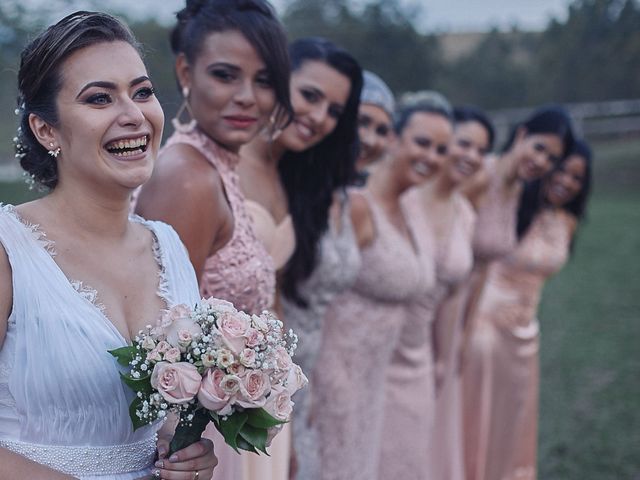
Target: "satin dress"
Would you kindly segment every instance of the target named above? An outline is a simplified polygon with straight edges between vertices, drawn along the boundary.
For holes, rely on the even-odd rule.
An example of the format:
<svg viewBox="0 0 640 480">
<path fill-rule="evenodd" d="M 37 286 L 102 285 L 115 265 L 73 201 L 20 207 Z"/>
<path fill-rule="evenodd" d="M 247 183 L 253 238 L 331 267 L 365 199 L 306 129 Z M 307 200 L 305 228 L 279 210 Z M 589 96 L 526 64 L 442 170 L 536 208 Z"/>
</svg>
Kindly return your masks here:
<svg viewBox="0 0 640 480">
<path fill-rule="evenodd" d="M 484 288 L 476 306 L 474 334 L 471 339 L 463 373 L 465 442 L 467 462 L 467 477 L 471 480 L 534 480 L 536 476 L 536 455 L 539 381 L 539 325 L 536 316 L 544 281 L 562 268 L 567 260 L 575 219 L 563 210 L 544 210 L 537 215 L 516 249 L 504 258 L 489 265 Z"/>
</svg>

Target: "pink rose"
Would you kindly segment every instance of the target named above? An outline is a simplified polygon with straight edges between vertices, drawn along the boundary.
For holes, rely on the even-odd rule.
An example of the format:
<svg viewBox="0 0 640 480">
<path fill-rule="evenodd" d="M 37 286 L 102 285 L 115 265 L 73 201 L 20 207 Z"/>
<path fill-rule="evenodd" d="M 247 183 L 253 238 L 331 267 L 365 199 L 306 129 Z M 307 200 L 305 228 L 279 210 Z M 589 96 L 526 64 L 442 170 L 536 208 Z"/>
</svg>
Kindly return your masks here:
<svg viewBox="0 0 640 480">
<path fill-rule="evenodd" d="M 287 421 L 292 413 L 293 407 L 293 403 L 288 392 L 283 387 L 277 387 L 272 390 L 271 394 L 268 398 L 266 403 L 263 408 L 271 415 L 275 418 L 282 421 Z"/>
<path fill-rule="evenodd" d="M 246 347 L 253 348 L 261 344 L 264 340 L 264 334 L 258 330 L 250 327 L 247 330 L 244 336 L 246 340 Z"/>
<path fill-rule="evenodd" d="M 173 364 L 166 362 L 160 362 L 155 365 L 151 378 L 151 384 L 163 397 L 169 404 L 182 404 L 187 403 L 195 397 L 199 390 L 202 379 L 195 366 L 189 363 L 183 362 Z"/>
<path fill-rule="evenodd" d="M 245 366 L 250 368 L 254 366 L 256 361 L 256 353 L 253 349 L 247 348 L 245 348 L 240 354 L 240 362 Z"/>
<path fill-rule="evenodd" d="M 247 408 L 256 408 L 264 406 L 266 399 L 266 395 L 269 391 L 271 387 L 268 376 L 262 372 L 257 370 L 252 370 L 243 378 L 240 387 L 240 396 L 236 402 L 241 406 Z"/>
<path fill-rule="evenodd" d="M 240 377 L 235 375 L 227 374 L 222 379 L 220 383 L 220 387 L 226 394 L 230 395 L 234 395 L 240 390 L 240 386 L 242 382 Z"/>
<path fill-rule="evenodd" d="M 212 297 L 206 298 L 201 299 L 201 304 L 210 306 L 216 311 L 221 313 L 224 312 L 229 312 L 234 313 L 237 311 L 232 303 L 224 300 Z"/>
<path fill-rule="evenodd" d="M 161 361 L 162 360 L 162 356 L 158 350 L 156 349 L 155 349 L 148 353 L 146 358 L 150 361 L 156 363 Z"/>
<path fill-rule="evenodd" d="M 242 377 L 246 374 L 246 368 L 241 364 L 237 362 L 231 364 L 227 369 L 229 373 L 237 376 Z"/>
<path fill-rule="evenodd" d="M 291 368 L 293 364 L 292 360 L 290 356 L 284 347 L 280 346 L 275 349 L 275 357 L 276 365 L 277 369 L 281 370 L 285 370 L 287 371 Z"/>
<path fill-rule="evenodd" d="M 173 363 L 179 362 L 181 357 L 181 353 L 179 349 L 175 347 L 171 348 L 165 352 L 164 356 L 164 360 L 168 362 Z"/>
<path fill-rule="evenodd" d="M 269 327 L 267 319 L 264 314 L 259 316 L 255 314 L 251 316 L 252 323 L 254 327 L 258 330 L 263 333 L 267 333 L 269 331 Z"/>
<path fill-rule="evenodd" d="M 151 336 L 145 336 L 141 344 L 141 347 L 146 350 L 150 351 L 154 349 L 156 345 L 156 343 Z"/>
<path fill-rule="evenodd" d="M 286 382 L 286 389 L 290 396 L 293 396 L 293 394 L 308 384 L 308 380 L 304 373 L 299 365 L 293 364 L 291 369 L 289 371 Z"/>
<path fill-rule="evenodd" d="M 201 360 L 203 364 L 204 367 L 207 368 L 213 367 L 216 363 L 216 357 L 213 353 L 209 352 L 207 352 L 201 356 Z"/>
<path fill-rule="evenodd" d="M 158 352 L 162 354 L 168 351 L 171 347 L 171 345 L 169 345 L 169 343 L 163 340 L 164 341 L 161 341 L 157 344 L 156 349 Z"/>
<path fill-rule="evenodd" d="M 160 321 L 160 325 L 163 327 L 167 327 L 173 323 L 178 320 L 190 318 L 191 313 L 191 309 L 187 305 L 183 304 L 179 304 L 172 307 L 163 314 Z"/>
<path fill-rule="evenodd" d="M 222 370 L 218 369 L 208 371 L 203 379 L 197 396 L 202 406 L 208 410 L 213 411 L 221 415 L 228 415 L 232 413 L 232 397 L 220 387 L 225 374 Z"/>
<path fill-rule="evenodd" d="M 246 341 L 243 337 L 249 326 L 249 321 L 246 315 L 241 312 L 234 314 L 226 312 L 219 317 L 219 330 L 226 345 L 233 353 L 238 354 L 245 348 Z"/>
<path fill-rule="evenodd" d="M 190 318 L 181 318 L 183 319 L 178 319 L 166 327 L 166 334 L 167 342 L 172 346 L 181 348 L 181 350 L 185 351 L 187 346 L 191 343 L 192 339 L 202 333 L 202 329 L 195 321 Z"/>
<path fill-rule="evenodd" d="M 221 349 L 218 353 L 216 361 L 219 367 L 223 368 L 227 368 L 235 362 L 235 358 L 232 352 L 226 349 Z"/>
</svg>

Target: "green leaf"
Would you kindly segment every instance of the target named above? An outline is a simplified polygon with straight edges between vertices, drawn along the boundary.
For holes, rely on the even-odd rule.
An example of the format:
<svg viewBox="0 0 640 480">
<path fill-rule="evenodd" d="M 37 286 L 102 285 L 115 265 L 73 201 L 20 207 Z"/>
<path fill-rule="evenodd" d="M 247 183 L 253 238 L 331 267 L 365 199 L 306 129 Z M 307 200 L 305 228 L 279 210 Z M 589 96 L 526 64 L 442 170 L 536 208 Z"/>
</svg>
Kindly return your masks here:
<svg viewBox="0 0 640 480">
<path fill-rule="evenodd" d="M 239 435 L 237 438 L 237 444 L 239 449 L 248 451 L 257 454 L 258 452 L 255 447 L 248 442 L 241 436 Z"/>
<path fill-rule="evenodd" d="M 210 411 L 209 410 L 209 415 L 212 420 L 217 424 L 221 423 L 220 422 L 220 417 L 216 412 Z"/>
<path fill-rule="evenodd" d="M 200 440 L 205 429 L 210 420 L 205 410 L 196 410 L 192 421 L 190 425 L 182 423 L 178 424 L 175 430 L 174 435 L 170 443 L 169 456 L 178 451 Z M 182 416 L 186 415 L 184 412 Z"/>
<path fill-rule="evenodd" d="M 226 443 L 239 453 L 238 450 L 237 438 L 240 431 L 246 422 L 247 422 L 248 416 L 247 412 L 236 412 L 226 418 L 226 420 L 222 419 L 216 426 L 225 439 Z"/>
<path fill-rule="evenodd" d="M 136 411 L 142 408 L 143 400 L 138 397 L 136 397 L 130 405 L 129 410 L 129 414 L 133 425 L 134 431 L 143 426 L 147 425 L 149 422 L 148 420 L 144 420 L 137 416 Z"/>
<path fill-rule="evenodd" d="M 129 366 L 131 361 L 135 358 L 137 350 L 134 346 L 126 346 L 115 349 L 107 351 L 118 360 L 116 361 L 121 365 L 125 366 Z"/>
<path fill-rule="evenodd" d="M 279 425 L 286 423 L 285 421 L 281 421 L 275 418 L 262 408 L 256 408 L 247 410 L 248 416 L 247 423 L 253 427 L 259 428 L 266 429 Z"/>
<path fill-rule="evenodd" d="M 142 392 L 148 394 L 153 393 L 153 389 L 150 380 L 151 376 L 152 375 L 148 374 L 138 379 L 133 378 L 130 374 L 123 374 L 121 371 L 120 374 L 121 378 L 125 384 L 135 392 Z"/>
<path fill-rule="evenodd" d="M 257 428 L 247 424 L 245 424 L 242 428 L 239 433 L 240 437 L 247 441 L 252 446 L 268 455 L 269 455 L 266 450 L 266 446 L 267 438 L 268 434 L 267 429 L 261 428 Z"/>
</svg>

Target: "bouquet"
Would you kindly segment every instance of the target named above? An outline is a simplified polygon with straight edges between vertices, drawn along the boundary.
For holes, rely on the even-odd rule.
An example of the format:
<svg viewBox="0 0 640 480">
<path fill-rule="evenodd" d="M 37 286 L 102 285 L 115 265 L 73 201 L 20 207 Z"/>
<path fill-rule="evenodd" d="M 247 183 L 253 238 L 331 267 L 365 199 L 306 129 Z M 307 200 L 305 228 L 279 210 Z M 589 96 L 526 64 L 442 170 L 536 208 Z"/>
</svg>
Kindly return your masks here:
<svg viewBox="0 0 640 480">
<path fill-rule="evenodd" d="M 123 382 L 137 394 L 129 408 L 134 430 L 157 420 L 166 418 L 169 412 L 177 414 L 178 422 L 170 447 L 170 454 L 198 441 L 209 422 L 213 421 L 227 443 L 237 451 L 264 452 L 273 437 L 289 419 L 293 408 L 292 395 L 308 382 L 299 366 L 293 363 L 291 358 L 297 345 L 297 338 L 293 332 L 284 333 L 282 322 L 266 311 L 259 315 L 250 315 L 236 310 L 231 303 L 214 298 L 203 299 L 193 308 L 183 305 L 174 306 L 165 313 L 156 327 L 148 326 L 136 336 L 133 345 L 109 351 L 121 364 L 130 370 L 121 374 Z"/>
</svg>

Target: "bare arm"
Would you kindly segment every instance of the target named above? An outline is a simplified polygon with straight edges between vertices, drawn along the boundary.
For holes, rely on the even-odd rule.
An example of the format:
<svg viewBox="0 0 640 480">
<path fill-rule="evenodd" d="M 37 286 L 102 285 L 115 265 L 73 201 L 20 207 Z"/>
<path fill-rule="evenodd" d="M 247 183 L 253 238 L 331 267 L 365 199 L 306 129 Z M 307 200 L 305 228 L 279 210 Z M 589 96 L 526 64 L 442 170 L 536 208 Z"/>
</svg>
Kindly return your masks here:
<svg viewBox="0 0 640 480">
<path fill-rule="evenodd" d="M 353 192 L 350 196 L 350 204 L 351 208 L 350 213 L 359 248 L 362 249 L 369 245 L 375 240 L 376 234 L 375 226 L 369 206 L 367 202 L 362 195 Z"/>
<path fill-rule="evenodd" d="M 13 295 L 12 286 L 12 274 L 10 264 L 4 248 L 0 243 L 0 348 L 2 347 L 6 334 L 8 321 L 12 308 L 12 299 Z"/>
<path fill-rule="evenodd" d="M 206 258 L 224 246 L 231 237 L 233 230 L 233 217 L 225 195 L 223 184 L 218 173 L 196 149 L 186 145 L 176 145 L 164 153 L 158 160 L 158 164 L 151 179 L 142 187 L 135 212 L 148 219 L 165 221 L 174 228 L 187 248 L 198 279 L 200 278 Z"/>
</svg>

